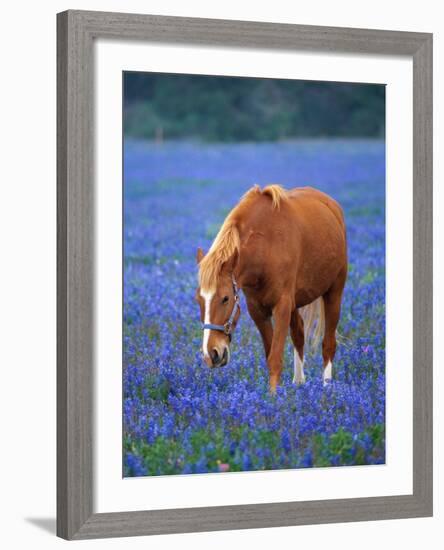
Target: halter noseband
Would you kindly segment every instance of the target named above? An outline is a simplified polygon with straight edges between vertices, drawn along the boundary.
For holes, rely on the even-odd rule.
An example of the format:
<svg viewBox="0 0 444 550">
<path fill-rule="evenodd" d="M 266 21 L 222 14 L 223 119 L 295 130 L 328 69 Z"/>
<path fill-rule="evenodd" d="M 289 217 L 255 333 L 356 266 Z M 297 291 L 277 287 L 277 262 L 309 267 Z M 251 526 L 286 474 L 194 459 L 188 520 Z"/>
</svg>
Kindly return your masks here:
<svg viewBox="0 0 444 550">
<path fill-rule="evenodd" d="M 234 320 L 237 314 L 240 309 L 238 288 L 236 282 L 232 276 L 233 291 L 234 293 L 234 304 L 233 309 L 229 318 L 227 322 L 222 325 L 207 323 L 202 323 L 202 330 L 208 329 L 222 332 L 231 338 Z"/>
</svg>

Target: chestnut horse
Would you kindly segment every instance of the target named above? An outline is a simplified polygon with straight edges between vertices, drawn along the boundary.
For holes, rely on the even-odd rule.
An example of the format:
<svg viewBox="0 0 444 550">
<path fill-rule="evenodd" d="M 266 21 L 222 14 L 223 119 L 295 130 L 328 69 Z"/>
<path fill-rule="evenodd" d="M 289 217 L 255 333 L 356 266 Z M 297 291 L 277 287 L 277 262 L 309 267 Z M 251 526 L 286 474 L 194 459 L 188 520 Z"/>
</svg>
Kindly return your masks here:
<svg viewBox="0 0 444 550">
<path fill-rule="evenodd" d="M 198 248 L 199 282 L 196 298 L 199 303 L 203 325 L 203 355 L 208 367 L 223 366 L 229 362 L 231 336 L 240 315 L 238 289 L 243 290 L 249 312 L 262 337 L 269 373 L 270 390 L 274 394 L 281 375 L 285 342 L 289 329 L 294 348 L 294 384 L 304 383 L 304 342 L 316 344 L 322 336 L 323 375 L 324 385 L 332 378 L 332 364 L 336 349 L 336 331 L 340 315 L 341 301 L 347 274 L 347 257 L 345 224 L 342 209 L 336 201 L 324 193 L 310 187 L 298 188 L 287 191 L 278 185 L 269 185 L 262 190 L 257 186 L 250 189 L 226 218 L 210 249 L 206 255 Z"/>
</svg>

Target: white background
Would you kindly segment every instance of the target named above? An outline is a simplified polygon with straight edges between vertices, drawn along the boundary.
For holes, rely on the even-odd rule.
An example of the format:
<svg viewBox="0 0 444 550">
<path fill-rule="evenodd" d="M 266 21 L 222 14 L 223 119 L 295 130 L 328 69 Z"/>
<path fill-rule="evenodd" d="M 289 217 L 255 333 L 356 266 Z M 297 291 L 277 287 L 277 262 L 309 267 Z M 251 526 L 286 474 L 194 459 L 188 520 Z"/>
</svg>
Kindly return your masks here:
<svg viewBox="0 0 444 550">
<path fill-rule="evenodd" d="M 443 192 L 438 188 L 444 177 L 442 156 L 438 159 L 438 152 L 443 150 L 443 110 L 438 96 L 443 95 L 444 67 L 442 61 L 444 23 L 438 1 L 424 0 L 419 4 L 405 1 L 385 1 L 359 2 L 346 0 L 301 2 L 275 0 L 271 3 L 228 1 L 211 3 L 197 0 L 153 0 L 149 2 L 77 0 L 75 4 L 49 0 L 38 3 L 33 2 L 9 3 L 2 7 L 2 79 L 0 109 L 2 152 L 2 195 L 0 216 L 2 247 L 1 289 L 2 413 L 1 491 L 2 503 L 2 545 L 8 548 L 54 548 L 66 543 L 54 537 L 55 489 L 55 12 L 70 8 L 123 11 L 312 24 L 435 32 L 435 236 L 435 281 L 443 280 L 442 241 L 438 235 L 443 226 L 437 214 L 443 211 Z M 313 548 L 325 546 L 330 550 L 387 548 L 395 544 L 404 549 L 441 548 L 444 527 L 442 477 L 437 462 L 442 460 L 442 437 L 438 438 L 438 426 L 444 426 L 443 409 L 437 399 L 442 392 L 443 376 L 437 367 L 435 374 L 435 518 L 409 520 L 166 536 L 160 537 L 81 542 L 82 548 L 135 547 L 213 549 L 224 549 L 228 546 L 266 548 L 270 546 Z M 443 293 L 436 283 L 435 297 L 435 342 L 442 331 Z M 438 366 L 444 358 L 436 344 L 435 362 Z"/>
</svg>

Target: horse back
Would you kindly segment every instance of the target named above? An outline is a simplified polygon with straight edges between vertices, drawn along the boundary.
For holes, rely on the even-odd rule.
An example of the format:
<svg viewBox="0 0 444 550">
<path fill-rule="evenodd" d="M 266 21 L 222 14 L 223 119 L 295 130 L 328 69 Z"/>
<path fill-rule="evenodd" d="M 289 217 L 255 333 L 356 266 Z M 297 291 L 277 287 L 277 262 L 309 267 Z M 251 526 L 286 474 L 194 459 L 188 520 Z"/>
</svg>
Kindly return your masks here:
<svg viewBox="0 0 444 550">
<path fill-rule="evenodd" d="M 259 196 L 244 210 L 241 224 L 242 242 L 241 255 L 245 261 L 245 270 L 251 277 L 251 281 L 262 281 L 268 290 L 269 302 L 273 302 L 284 290 L 291 288 L 294 295 L 300 295 L 307 303 L 327 290 L 341 270 L 346 270 L 347 261 L 345 223 L 342 209 L 338 203 L 327 194 L 310 187 L 289 189 L 285 202 L 282 201 L 278 208 L 274 208 L 268 196 Z"/>
<path fill-rule="evenodd" d="M 338 222 L 339 225 L 345 229 L 345 223 L 343 211 L 338 202 L 325 193 L 317 189 L 310 187 L 302 187 L 298 188 L 294 188 L 288 191 L 288 196 L 291 201 L 295 201 L 303 206 L 310 202 L 318 203 L 327 207 L 332 213 Z"/>
</svg>

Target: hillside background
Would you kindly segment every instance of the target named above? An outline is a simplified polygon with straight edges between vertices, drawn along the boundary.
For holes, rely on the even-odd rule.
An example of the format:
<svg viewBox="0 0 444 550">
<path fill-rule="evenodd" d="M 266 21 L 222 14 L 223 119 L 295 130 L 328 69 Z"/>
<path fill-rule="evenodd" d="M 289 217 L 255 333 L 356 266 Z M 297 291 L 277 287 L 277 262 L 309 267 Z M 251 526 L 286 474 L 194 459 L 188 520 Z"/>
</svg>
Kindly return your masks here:
<svg viewBox="0 0 444 550">
<path fill-rule="evenodd" d="M 124 132 L 126 137 L 160 140 L 193 138 L 209 142 L 270 141 L 312 137 L 369 138 L 383 138 L 385 131 L 385 85 L 234 77 L 125 72 L 123 77 L 124 95 Z"/>
</svg>

